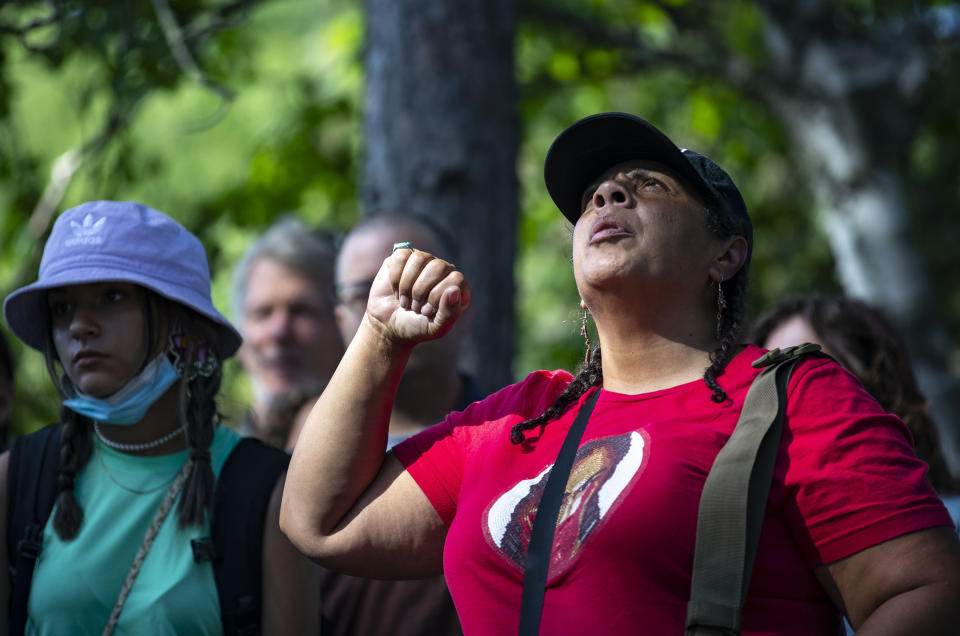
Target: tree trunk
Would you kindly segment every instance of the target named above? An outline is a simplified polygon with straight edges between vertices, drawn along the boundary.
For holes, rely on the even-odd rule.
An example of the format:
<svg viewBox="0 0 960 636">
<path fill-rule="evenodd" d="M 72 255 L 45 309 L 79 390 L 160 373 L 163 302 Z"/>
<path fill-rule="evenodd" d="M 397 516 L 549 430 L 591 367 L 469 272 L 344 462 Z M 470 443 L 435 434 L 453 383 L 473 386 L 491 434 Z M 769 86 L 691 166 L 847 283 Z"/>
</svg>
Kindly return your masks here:
<svg viewBox="0 0 960 636">
<path fill-rule="evenodd" d="M 423 2 L 419 0 L 367 0 L 367 84 L 365 122 L 366 147 L 361 195 L 366 214 L 385 209 L 428 215 L 449 229 L 460 245 L 460 268 L 467 276 L 474 293 L 462 362 L 465 370 L 474 375 L 485 389 L 492 391 L 511 381 L 514 323 L 514 264 L 518 190 L 515 164 L 518 144 L 513 48 L 516 19 L 514 0 L 461 0 L 457 2 Z"/>
<path fill-rule="evenodd" d="M 772 90 L 766 96 L 780 117 L 802 157 L 807 179 L 816 198 L 819 215 L 837 265 L 838 275 L 846 293 L 879 307 L 893 321 L 909 349 L 919 385 L 926 396 L 941 439 L 942 452 L 953 474 L 960 474 L 960 442 L 956 424 L 960 419 L 960 386 L 949 368 L 950 339 L 943 326 L 928 277 L 911 236 L 909 214 L 904 194 L 905 151 L 914 136 L 921 112 L 912 107 L 928 71 L 928 60 L 907 40 L 876 43 L 845 40 L 825 41 L 799 27 L 801 19 L 779 19 L 771 13 L 768 40 L 782 56 L 771 67 L 780 73 L 780 87 L 792 86 L 792 91 Z"/>
</svg>

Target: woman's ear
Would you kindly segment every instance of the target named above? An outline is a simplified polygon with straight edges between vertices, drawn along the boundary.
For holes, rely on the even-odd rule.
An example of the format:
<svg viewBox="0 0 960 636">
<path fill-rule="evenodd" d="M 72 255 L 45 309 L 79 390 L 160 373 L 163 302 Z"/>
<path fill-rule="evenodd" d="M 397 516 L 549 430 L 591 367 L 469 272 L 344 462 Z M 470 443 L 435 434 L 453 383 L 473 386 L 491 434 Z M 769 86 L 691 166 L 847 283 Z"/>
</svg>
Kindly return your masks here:
<svg viewBox="0 0 960 636">
<path fill-rule="evenodd" d="M 715 281 L 730 280 L 743 266 L 746 261 L 748 250 L 747 241 L 741 236 L 734 236 L 724 240 L 720 245 L 721 250 L 715 258 L 710 268 L 710 278 Z"/>
</svg>

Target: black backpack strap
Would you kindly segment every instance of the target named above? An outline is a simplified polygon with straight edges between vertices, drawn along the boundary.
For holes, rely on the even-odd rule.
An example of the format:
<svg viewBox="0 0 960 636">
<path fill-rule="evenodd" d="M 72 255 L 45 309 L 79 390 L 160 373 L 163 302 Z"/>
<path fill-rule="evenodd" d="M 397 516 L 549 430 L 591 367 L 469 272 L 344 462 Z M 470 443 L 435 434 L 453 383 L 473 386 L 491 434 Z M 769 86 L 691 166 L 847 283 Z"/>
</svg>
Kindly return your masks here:
<svg viewBox="0 0 960 636">
<path fill-rule="evenodd" d="M 218 478 L 212 522 L 212 546 L 209 540 L 193 541 L 194 555 L 197 560 L 212 559 L 225 635 L 249 636 L 261 634 L 263 530 L 270 499 L 279 477 L 289 464 L 289 455 L 252 438 L 244 438 L 238 444 L 228 458 Z"/>
<path fill-rule="evenodd" d="M 539 632 L 551 552 L 558 516 L 569 477 L 582 436 L 601 391 L 597 389 L 584 403 L 567 433 L 556 460 L 552 467 L 538 505 L 526 554 L 519 631 L 519 636 L 536 636 Z"/>
<path fill-rule="evenodd" d="M 36 561 L 42 549 L 43 531 L 55 501 L 59 449 L 62 425 L 56 423 L 28 436 L 15 439 L 10 450 L 7 480 L 7 553 L 10 566 L 10 634 L 17 636 L 24 633 L 27 616 L 28 602 Z"/>
<path fill-rule="evenodd" d="M 742 611 L 747 595 L 780 442 L 788 381 L 794 367 L 806 355 L 819 352 L 819 345 L 805 344 L 799 346 L 773 350 L 753 362 L 753 367 L 765 367 L 752 383 L 747 395 L 736 427 L 717 457 L 705 482 L 700 501 L 691 587 L 691 598 L 687 608 L 686 635 L 717 634 L 739 634 L 742 628 Z"/>
</svg>

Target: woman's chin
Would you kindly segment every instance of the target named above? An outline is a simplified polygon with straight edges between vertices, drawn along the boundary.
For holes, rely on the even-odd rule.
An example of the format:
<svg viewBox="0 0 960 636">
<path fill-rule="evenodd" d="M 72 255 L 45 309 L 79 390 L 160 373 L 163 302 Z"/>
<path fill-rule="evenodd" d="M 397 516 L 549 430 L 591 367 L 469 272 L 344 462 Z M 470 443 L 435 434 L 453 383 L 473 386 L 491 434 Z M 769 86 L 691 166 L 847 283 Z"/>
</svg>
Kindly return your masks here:
<svg viewBox="0 0 960 636">
<path fill-rule="evenodd" d="M 578 286 L 587 285 L 588 287 L 601 289 L 613 285 L 621 284 L 635 277 L 633 270 L 622 258 L 610 257 L 582 266 L 577 273 Z"/>
<path fill-rule="evenodd" d="M 80 391 L 86 395 L 98 399 L 105 399 L 110 397 L 123 385 L 113 382 L 106 378 L 84 377 L 74 382 L 74 386 Z"/>
</svg>

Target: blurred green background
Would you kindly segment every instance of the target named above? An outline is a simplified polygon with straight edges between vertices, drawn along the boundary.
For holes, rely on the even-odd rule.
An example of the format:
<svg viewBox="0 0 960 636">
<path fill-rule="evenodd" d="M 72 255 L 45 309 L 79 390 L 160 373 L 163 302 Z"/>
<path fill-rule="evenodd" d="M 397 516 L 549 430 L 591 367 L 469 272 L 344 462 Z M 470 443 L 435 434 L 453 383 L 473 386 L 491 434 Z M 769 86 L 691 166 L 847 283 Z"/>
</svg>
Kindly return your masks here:
<svg viewBox="0 0 960 636">
<path fill-rule="evenodd" d="M 55 213 L 89 199 L 134 199 L 168 213 L 200 236 L 209 251 L 216 306 L 228 312 L 231 268 L 249 241 L 281 214 L 293 212 L 314 223 L 341 231 L 357 220 L 363 136 L 365 9 L 361 3 L 335 0 L 214 3 L 197 0 L 167 4 L 155 2 L 10 2 L 0 5 L 0 292 L 34 281 L 43 240 Z M 825 227 L 822 191 L 805 149 L 787 125 L 777 95 L 790 94 L 790 75 L 778 67 L 777 29 L 788 23 L 807 30 L 791 38 L 824 37 L 824 46 L 855 56 L 863 42 L 918 48 L 914 22 L 947 31 L 921 51 L 922 90 L 900 92 L 902 122 L 917 122 L 901 132 L 895 120 L 869 121 L 871 134 L 897 140 L 896 156 L 882 165 L 902 167 L 907 249 L 918 258 L 933 304 L 925 310 L 950 337 L 942 343 L 954 377 L 960 362 L 960 292 L 954 282 L 957 265 L 960 140 L 956 6 L 948 3 L 846 1 L 808 4 L 831 24 L 794 23 L 769 3 L 599 0 L 517 1 L 519 21 L 514 42 L 522 141 L 516 165 L 521 185 L 515 273 L 517 325 L 513 374 L 517 380 L 535 368 L 573 368 L 582 355 L 576 293 L 569 264 L 569 232 L 543 188 L 541 162 L 556 132 L 583 114 L 605 110 L 633 111 L 660 125 L 682 144 L 705 150 L 734 175 L 750 207 L 757 237 L 750 295 L 751 316 L 789 293 L 815 290 L 831 294 L 843 289 Z M 17 360 L 16 432 L 30 431 L 56 418 L 57 400 L 40 355 L 12 342 Z M 249 390 L 236 363 L 230 363 L 221 409 L 235 419 L 243 414 Z M 174 11 L 195 66 L 178 59 L 163 30 L 160 6 Z M 821 86 L 822 94 L 800 95 L 812 104 L 831 104 L 831 84 L 826 77 L 796 82 L 804 90 Z M 850 61 L 850 69 L 883 71 L 885 60 Z M 869 112 L 870 93 L 857 95 L 855 114 Z M 906 64 L 896 79 L 906 87 L 912 77 Z"/>
</svg>

